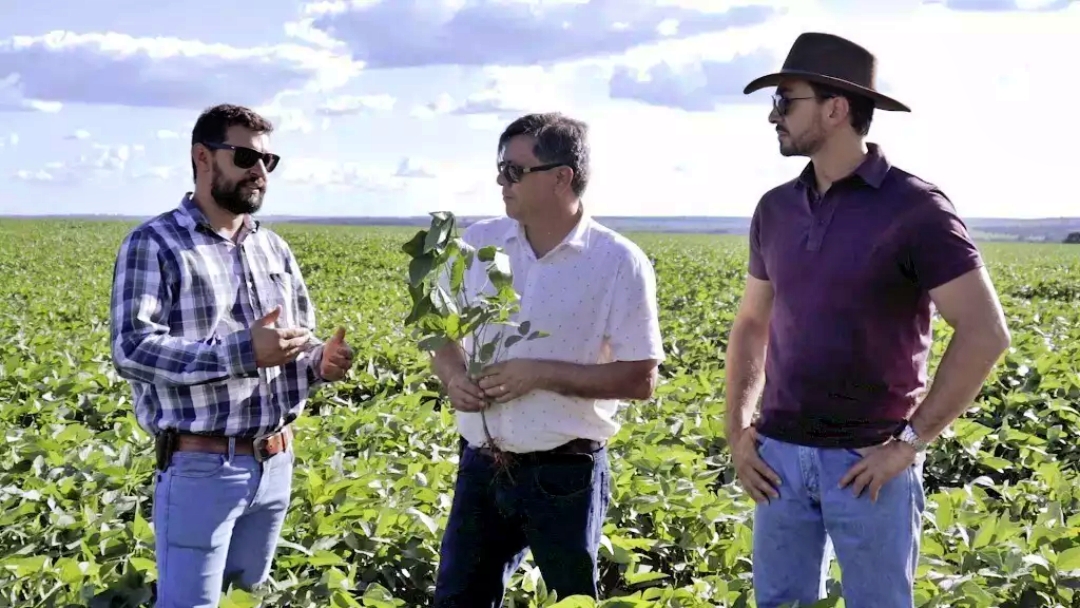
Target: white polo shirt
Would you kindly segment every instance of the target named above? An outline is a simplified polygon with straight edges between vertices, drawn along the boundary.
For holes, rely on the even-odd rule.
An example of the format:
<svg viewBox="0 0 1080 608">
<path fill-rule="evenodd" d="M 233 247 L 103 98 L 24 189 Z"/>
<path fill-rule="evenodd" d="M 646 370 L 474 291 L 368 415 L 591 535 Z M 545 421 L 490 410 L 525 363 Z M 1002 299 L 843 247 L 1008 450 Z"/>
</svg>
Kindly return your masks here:
<svg viewBox="0 0 1080 608">
<path fill-rule="evenodd" d="M 542 330 L 550 335 L 531 341 L 522 340 L 501 351 L 500 360 L 511 358 L 553 359 L 582 364 L 595 364 L 621 360 L 664 359 L 658 316 L 655 274 L 649 259 L 635 243 L 585 215 L 560 244 L 538 260 L 517 220 L 506 217 L 484 220 L 467 227 L 461 238 L 477 249 L 493 244 L 503 249 L 509 257 L 515 290 L 521 295 L 520 312 L 514 319 L 518 323 L 529 321 L 531 331 Z M 521 453 L 551 449 L 576 438 L 607 440 L 621 428 L 615 417 L 620 401 L 614 400 L 586 399 L 539 390 L 502 404 L 493 403 L 486 413 L 489 431 L 504 451 Z M 480 413 L 455 411 L 460 434 L 473 446 L 483 445 L 486 439 Z M 463 284 L 469 296 L 494 290 L 487 278 L 486 263 L 476 259 Z M 514 328 L 502 328 L 505 337 L 517 332 Z M 468 339 L 463 345 L 467 354 L 474 347 Z M 494 335 L 486 334 L 481 340 L 488 341 Z"/>
</svg>

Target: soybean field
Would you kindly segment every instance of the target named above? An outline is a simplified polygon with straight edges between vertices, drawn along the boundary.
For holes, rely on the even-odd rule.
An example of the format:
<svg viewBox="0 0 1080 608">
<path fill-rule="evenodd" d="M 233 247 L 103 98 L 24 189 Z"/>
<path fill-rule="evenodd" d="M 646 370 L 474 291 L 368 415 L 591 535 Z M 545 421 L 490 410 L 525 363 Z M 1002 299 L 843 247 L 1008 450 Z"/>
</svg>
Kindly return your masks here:
<svg viewBox="0 0 1080 608">
<path fill-rule="evenodd" d="M 155 576 L 151 503 L 154 462 L 152 439 L 135 423 L 129 386 L 112 369 L 108 345 L 109 295 L 116 249 L 132 222 L 4 220 L 0 222 L 0 548 L 0 607 L 150 606 Z M 456 465 L 456 439 L 451 411 L 423 353 L 412 343 L 403 322 L 411 306 L 406 288 L 408 258 L 400 249 L 417 229 L 294 225 L 274 225 L 295 251 L 317 307 L 320 337 L 326 339 L 339 324 L 358 354 L 347 380 L 320 390 L 297 425 L 297 459 L 292 502 L 269 587 L 253 593 L 230 589 L 222 607 L 426 607 L 432 595 L 442 527 L 449 510 Z M 920 607 L 989 608 L 1080 607 L 1080 245 L 982 244 L 1008 316 L 1014 343 L 984 387 L 975 406 L 930 449 L 925 468 L 928 499 L 917 588 Z M 735 482 L 724 437 L 724 350 L 746 271 L 746 240 L 737 236 L 629 234 L 652 257 L 657 271 L 662 334 L 668 355 L 653 399 L 628 405 L 621 414 L 624 427 L 612 443 L 613 493 L 602 550 L 602 607 L 753 607 L 750 573 L 752 503 Z M 556 605 L 529 560 L 512 581 L 506 604 L 521 607 Z M 940 358 L 951 331 L 938 319 L 931 368 Z M 831 598 L 821 606 L 841 606 L 836 565 Z M 593 606 L 592 600 L 562 599 L 558 606 Z"/>
</svg>

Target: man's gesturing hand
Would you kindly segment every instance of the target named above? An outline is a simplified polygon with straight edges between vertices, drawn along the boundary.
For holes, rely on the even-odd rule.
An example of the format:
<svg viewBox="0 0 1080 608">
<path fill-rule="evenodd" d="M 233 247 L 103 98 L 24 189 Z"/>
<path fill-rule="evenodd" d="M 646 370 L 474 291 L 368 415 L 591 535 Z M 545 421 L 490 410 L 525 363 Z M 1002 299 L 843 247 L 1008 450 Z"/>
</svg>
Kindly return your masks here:
<svg viewBox="0 0 1080 608">
<path fill-rule="evenodd" d="M 320 363 L 320 376 L 329 381 L 340 381 L 353 363 L 353 349 L 344 341 L 345 329 L 340 326 L 331 339 L 323 344 L 322 357 Z"/>
<path fill-rule="evenodd" d="M 281 307 L 277 306 L 269 313 L 254 323 L 250 330 L 257 367 L 270 367 L 282 365 L 295 359 L 304 349 L 309 337 L 309 331 L 305 328 L 294 328 L 278 329 L 272 327 L 280 315 Z"/>
<path fill-rule="evenodd" d="M 483 392 L 475 381 L 470 378 L 464 369 L 452 377 L 447 386 L 448 395 L 455 410 L 466 412 L 477 412 L 487 407 L 487 403 Z"/>
<path fill-rule="evenodd" d="M 779 498 L 777 488 L 781 483 L 780 477 L 758 456 L 757 433 L 755 427 L 748 427 L 739 434 L 736 445 L 732 445 L 732 459 L 739 482 L 757 504 L 768 503 L 770 498 Z"/>
</svg>

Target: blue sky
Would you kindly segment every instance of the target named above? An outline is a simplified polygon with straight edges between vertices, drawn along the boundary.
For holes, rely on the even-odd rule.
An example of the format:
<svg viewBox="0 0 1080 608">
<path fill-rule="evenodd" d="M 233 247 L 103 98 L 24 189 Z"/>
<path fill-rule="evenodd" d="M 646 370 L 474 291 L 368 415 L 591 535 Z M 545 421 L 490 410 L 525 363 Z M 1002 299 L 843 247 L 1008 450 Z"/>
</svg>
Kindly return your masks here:
<svg viewBox="0 0 1080 608">
<path fill-rule="evenodd" d="M 768 117 L 768 89 L 745 97 L 740 90 L 751 78 L 779 68 L 794 38 L 803 31 L 828 31 L 859 41 L 879 57 L 880 87 L 913 107 L 913 114 L 878 113 L 870 135 L 896 164 L 940 185 L 966 217 L 1047 217 L 1080 215 L 1070 177 L 1076 174 L 1080 89 L 1073 74 L 1080 47 L 1080 3 L 1057 0 L 481 0 L 265 0 L 256 4 L 197 0 L 5 0 L 0 7 L 0 214 L 79 213 L 155 214 L 173 207 L 190 186 L 190 128 L 202 108 L 225 101 L 260 108 L 278 127 L 271 144 L 284 160 L 271 178 L 264 211 L 273 214 L 332 215 L 417 215 L 441 208 L 468 215 L 503 213 L 494 171 L 496 138 L 508 121 L 525 112 L 559 110 L 590 122 L 594 165 L 585 205 L 597 215 L 749 215 L 762 192 L 799 172 L 806 160 L 780 158 Z"/>
</svg>

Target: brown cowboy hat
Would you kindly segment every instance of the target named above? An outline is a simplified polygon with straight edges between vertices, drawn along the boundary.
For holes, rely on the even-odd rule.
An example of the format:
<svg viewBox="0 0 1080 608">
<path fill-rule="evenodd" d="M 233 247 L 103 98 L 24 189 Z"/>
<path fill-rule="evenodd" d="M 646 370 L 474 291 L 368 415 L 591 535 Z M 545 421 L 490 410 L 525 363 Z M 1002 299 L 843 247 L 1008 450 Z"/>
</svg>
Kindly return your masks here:
<svg viewBox="0 0 1080 608">
<path fill-rule="evenodd" d="M 911 112 L 910 107 L 876 90 L 877 59 L 867 49 L 851 41 L 832 34 L 810 32 L 802 34 L 794 42 L 780 71 L 757 78 L 744 88 L 744 95 L 766 87 L 776 86 L 783 78 L 797 78 L 828 85 L 865 96 L 873 100 L 876 108 L 888 111 Z"/>
</svg>

